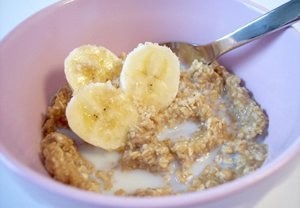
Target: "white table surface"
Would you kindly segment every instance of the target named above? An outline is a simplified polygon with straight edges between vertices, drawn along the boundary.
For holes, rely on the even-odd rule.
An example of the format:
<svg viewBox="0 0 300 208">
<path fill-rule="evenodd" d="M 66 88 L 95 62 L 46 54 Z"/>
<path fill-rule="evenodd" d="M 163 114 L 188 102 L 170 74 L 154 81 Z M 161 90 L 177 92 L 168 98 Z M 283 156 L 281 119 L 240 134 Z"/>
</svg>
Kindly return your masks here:
<svg viewBox="0 0 300 208">
<path fill-rule="evenodd" d="M 300 208 L 300 162 L 290 173 L 288 177 L 283 180 L 280 184 L 271 190 L 256 204 L 255 208 L 280 208 L 284 207 L 293 208 Z M 29 16 L 41 9 L 57 1 L 58 0 L 0 0 L 0 40 L 18 24 Z M 27 207 L 36 208 L 51 208 L 51 205 L 44 204 L 40 204 L 33 198 L 26 193 L 13 179 L 6 167 L 0 163 L 0 208 L 7 208 Z M 287 0 L 254 0 L 258 3 L 264 7 L 264 8 L 271 9 L 285 2 Z"/>
</svg>

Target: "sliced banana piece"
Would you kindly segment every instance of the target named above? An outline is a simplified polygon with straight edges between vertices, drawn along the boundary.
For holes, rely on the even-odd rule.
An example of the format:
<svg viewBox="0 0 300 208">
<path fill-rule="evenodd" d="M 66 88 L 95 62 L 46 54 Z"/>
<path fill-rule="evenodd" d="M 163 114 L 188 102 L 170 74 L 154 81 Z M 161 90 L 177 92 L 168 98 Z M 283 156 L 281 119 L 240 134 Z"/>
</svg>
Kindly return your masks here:
<svg viewBox="0 0 300 208">
<path fill-rule="evenodd" d="M 177 56 L 168 48 L 154 43 L 146 42 L 145 44 L 141 44 L 131 52 L 127 56 L 124 62 L 120 77 L 120 84 L 123 91 L 131 97 L 137 100 L 144 105 L 153 105 L 158 109 L 164 108 L 171 104 L 178 92 L 180 73 L 180 64 Z"/>
<path fill-rule="evenodd" d="M 89 84 L 90 83 L 101 82 L 105 82 L 117 78 L 120 74 L 122 66 L 122 60 L 106 48 L 92 45 L 84 45 L 74 49 L 68 56 L 65 60 L 64 65 L 66 78 L 69 84 L 75 92 L 81 87 Z"/>
<path fill-rule="evenodd" d="M 85 141 L 95 146 L 97 146 L 107 150 L 114 150 L 124 145 L 127 137 L 128 130 L 136 124 L 138 115 L 132 103 L 124 94 L 121 90 L 116 88 L 109 82 L 105 83 L 92 83 L 81 88 L 72 98 L 68 104 L 66 110 L 66 115 L 70 128 L 80 137 Z"/>
</svg>

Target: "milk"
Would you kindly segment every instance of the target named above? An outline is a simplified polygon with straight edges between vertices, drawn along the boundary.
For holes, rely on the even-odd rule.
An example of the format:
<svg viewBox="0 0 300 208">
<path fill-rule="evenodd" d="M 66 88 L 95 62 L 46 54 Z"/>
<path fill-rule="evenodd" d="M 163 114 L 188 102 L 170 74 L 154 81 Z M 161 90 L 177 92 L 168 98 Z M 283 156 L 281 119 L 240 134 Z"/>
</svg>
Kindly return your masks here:
<svg viewBox="0 0 300 208">
<path fill-rule="evenodd" d="M 170 138 L 171 139 L 174 141 L 178 140 L 181 138 L 190 138 L 194 132 L 198 129 L 199 124 L 198 124 L 195 122 L 190 121 L 186 121 L 182 123 L 173 128 L 170 128 L 166 129 L 158 134 L 158 140 L 162 140 Z"/>
<path fill-rule="evenodd" d="M 122 171 L 119 166 L 120 154 L 114 151 L 109 152 L 76 139 L 75 140 L 79 150 L 83 157 L 92 162 L 97 170 L 107 170 L 114 169 L 113 180 L 113 186 L 111 190 L 102 192 L 104 194 L 113 194 L 116 190 L 122 189 L 128 193 L 132 193 L 138 189 L 154 188 L 158 188 L 163 187 L 168 182 L 164 180 L 163 174 L 158 174 L 152 173 L 148 171 L 139 169 Z M 198 129 L 199 124 L 189 121 L 187 121 L 173 128 L 166 129 L 158 135 L 159 140 L 163 140 L 168 138 L 176 141 L 182 138 L 187 138 L 191 137 L 194 132 Z M 191 169 L 193 176 L 198 176 L 207 164 L 211 163 L 217 151 L 214 152 L 206 155 L 198 159 L 193 165 Z M 169 183 L 175 192 L 181 192 L 186 191 L 188 187 L 188 183 L 184 184 L 179 183 L 175 173 L 178 167 L 177 161 L 171 165 L 172 172 Z M 74 135 L 71 136 L 74 138 Z"/>
<path fill-rule="evenodd" d="M 91 145 L 82 143 L 83 144 L 78 145 L 78 148 L 83 157 L 87 159 L 88 161 L 92 162 L 97 170 L 102 170 L 107 171 L 113 168 L 117 167 L 120 158 L 120 154 L 118 152 L 112 151 L 113 152 L 106 151 L 98 147 L 95 147 Z"/>
<path fill-rule="evenodd" d="M 112 190 L 113 191 L 115 191 L 119 189 L 122 189 L 129 193 L 131 193 L 138 189 L 155 188 L 163 187 L 164 183 L 163 177 L 157 174 L 154 174 L 144 170 L 140 170 L 122 171 L 119 169 L 117 169 L 114 174 L 114 184 Z"/>
</svg>

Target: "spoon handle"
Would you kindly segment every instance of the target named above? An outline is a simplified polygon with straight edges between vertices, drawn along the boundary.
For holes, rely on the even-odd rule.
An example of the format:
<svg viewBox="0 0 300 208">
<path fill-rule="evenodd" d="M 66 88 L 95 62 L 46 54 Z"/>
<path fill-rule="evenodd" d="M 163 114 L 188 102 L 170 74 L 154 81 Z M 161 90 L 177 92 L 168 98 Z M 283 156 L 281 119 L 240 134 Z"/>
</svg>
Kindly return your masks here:
<svg viewBox="0 0 300 208">
<path fill-rule="evenodd" d="M 219 56 L 231 50 L 254 40 L 268 34 L 280 29 L 288 26 L 296 21 L 300 19 L 300 0 L 292 0 L 278 7 L 246 25 L 227 35 L 217 40 L 213 43 L 213 47 L 218 56 Z"/>
</svg>

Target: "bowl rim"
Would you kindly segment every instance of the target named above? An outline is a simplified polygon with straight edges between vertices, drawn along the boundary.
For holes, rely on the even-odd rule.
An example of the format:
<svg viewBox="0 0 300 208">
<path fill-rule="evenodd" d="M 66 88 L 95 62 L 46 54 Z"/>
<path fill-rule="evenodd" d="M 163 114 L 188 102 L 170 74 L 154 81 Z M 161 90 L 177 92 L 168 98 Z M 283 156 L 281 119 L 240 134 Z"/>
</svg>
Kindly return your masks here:
<svg viewBox="0 0 300 208">
<path fill-rule="evenodd" d="M 198 205 L 206 203 L 210 203 L 215 200 L 222 199 L 229 195 L 240 193 L 248 187 L 252 187 L 278 172 L 282 168 L 287 167 L 289 162 L 300 156 L 300 134 L 295 141 L 280 155 L 277 158 L 253 172 L 235 180 L 203 191 L 160 197 L 147 197 L 143 198 L 131 197 L 126 197 L 103 195 L 74 188 L 56 181 L 49 177 L 41 175 L 39 172 L 35 171 L 18 161 L 18 159 L 6 150 L 4 146 L 0 143 L 0 162 L 4 164 L 15 176 L 31 183 L 35 186 L 54 195 L 64 197 L 69 200 L 74 200 L 91 205 L 103 205 L 113 207 L 123 207 L 124 203 L 127 206 L 140 208 L 152 206 L 159 207 L 174 206 L 176 203 L 176 207 Z M 66 4 L 72 3 L 78 0 L 61 0 L 42 9 L 23 21 L 7 34 L 3 38 L 0 42 L 0 48 L 7 42 L 12 35 L 21 28 L 26 26 L 35 16 L 45 15 Z M 249 2 L 248 0 L 234 0 L 247 6 Z"/>
</svg>

